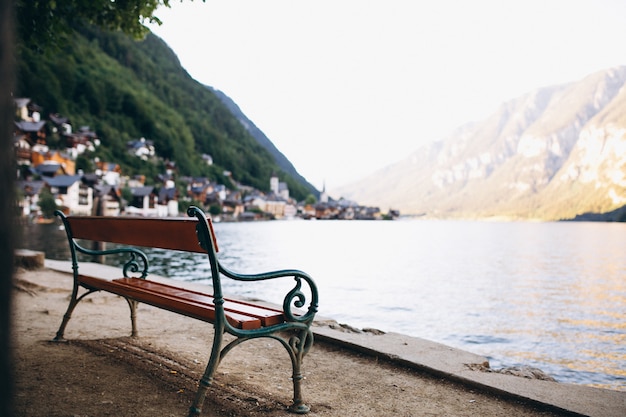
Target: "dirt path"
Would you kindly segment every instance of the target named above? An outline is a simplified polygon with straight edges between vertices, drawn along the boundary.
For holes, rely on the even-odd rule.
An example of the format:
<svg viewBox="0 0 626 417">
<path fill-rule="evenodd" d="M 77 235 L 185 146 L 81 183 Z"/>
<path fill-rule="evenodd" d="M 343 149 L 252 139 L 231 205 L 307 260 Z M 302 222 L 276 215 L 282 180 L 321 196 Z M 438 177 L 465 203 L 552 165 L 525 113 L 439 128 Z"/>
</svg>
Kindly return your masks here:
<svg viewBox="0 0 626 417">
<path fill-rule="evenodd" d="M 140 338 L 130 338 L 128 308 L 124 299 L 100 293 L 79 304 L 65 334 L 70 343 L 51 343 L 67 304 L 71 279 L 68 275 L 44 269 L 36 271 L 20 271 L 17 276 L 14 306 L 15 354 L 17 389 L 15 402 L 18 416 L 186 416 L 198 380 L 208 359 L 212 331 L 207 324 L 143 305 L 138 311 Z M 357 416 L 366 417 L 399 416 L 556 416 L 560 414 L 472 390 L 464 386 L 406 369 L 318 341 L 305 359 L 303 391 L 305 400 L 312 410 L 309 416 Z M 263 339 L 242 344 L 227 356 L 219 367 L 214 387 L 210 390 L 203 415 L 269 417 L 294 415 L 285 410 L 291 399 L 290 365 L 285 351 L 277 342 Z"/>
</svg>

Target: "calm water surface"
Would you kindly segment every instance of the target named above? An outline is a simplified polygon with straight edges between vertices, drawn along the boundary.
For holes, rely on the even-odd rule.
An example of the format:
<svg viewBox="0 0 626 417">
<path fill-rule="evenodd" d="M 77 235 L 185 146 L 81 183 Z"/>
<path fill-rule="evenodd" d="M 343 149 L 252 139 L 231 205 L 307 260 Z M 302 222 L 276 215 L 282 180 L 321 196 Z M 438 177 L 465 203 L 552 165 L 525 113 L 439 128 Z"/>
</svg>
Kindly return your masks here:
<svg viewBox="0 0 626 417">
<path fill-rule="evenodd" d="M 215 225 L 222 264 L 238 272 L 257 272 L 287 268 L 303 269 L 315 278 L 320 292 L 320 315 L 360 328 L 371 327 L 428 339 L 483 355 L 489 358 L 492 367 L 523 365 L 537 366 L 560 381 L 626 391 L 626 223 L 509 223 L 399 220 L 394 222 L 358 221 L 286 221 L 247 223 L 219 223 Z M 209 282 L 209 266 L 202 255 L 189 256 L 163 251 L 156 251 L 159 260 L 153 266 L 153 273 L 171 276 L 177 279 Z M 69 259 L 63 232 L 54 226 L 28 226 L 28 244 L 33 249 L 45 250 L 48 258 Z M 274 286 L 245 285 L 230 282 L 223 284 L 226 293 L 280 302 L 285 290 Z"/>
</svg>

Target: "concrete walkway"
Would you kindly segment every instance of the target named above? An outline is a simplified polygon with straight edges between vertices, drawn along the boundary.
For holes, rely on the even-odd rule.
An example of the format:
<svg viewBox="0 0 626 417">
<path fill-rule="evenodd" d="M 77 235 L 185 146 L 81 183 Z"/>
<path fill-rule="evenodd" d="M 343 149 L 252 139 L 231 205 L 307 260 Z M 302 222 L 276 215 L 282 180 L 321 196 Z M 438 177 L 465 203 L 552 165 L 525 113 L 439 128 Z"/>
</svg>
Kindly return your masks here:
<svg viewBox="0 0 626 417">
<path fill-rule="evenodd" d="M 337 345 L 369 355 L 385 359 L 393 363 L 460 382 L 474 388 L 539 404 L 578 415 L 597 417 L 626 417 L 626 392 L 601 389 L 572 384 L 547 381 L 478 370 L 488 365 L 488 361 L 485 357 L 426 340 L 395 333 L 384 333 L 347 330 L 332 320 L 319 318 L 312 329 L 317 340 Z M 106 276 L 119 275 L 119 269 L 97 264 L 81 263 L 81 271 L 88 274 L 96 274 Z M 45 260 L 45 267 L 61 272 L 71 273 L 71 262 Z M 181 283 L 183 285 L 198 289 L 197 285 Z M 151 276 L 151 279 L 159 280 L 167 278 Z"/>
</svg>

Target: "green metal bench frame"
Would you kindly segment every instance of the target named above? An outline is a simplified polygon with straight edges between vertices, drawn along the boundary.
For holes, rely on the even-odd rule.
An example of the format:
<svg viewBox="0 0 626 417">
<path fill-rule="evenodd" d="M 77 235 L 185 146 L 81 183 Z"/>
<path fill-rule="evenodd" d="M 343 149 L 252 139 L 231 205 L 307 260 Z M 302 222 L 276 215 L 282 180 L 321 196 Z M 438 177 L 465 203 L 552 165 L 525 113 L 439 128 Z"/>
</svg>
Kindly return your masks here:
<svg viewBox="0 0 626 417">
<path fill-rule="evenodd" d="M 210 357 L 188 416 L 192 417 L 200 414 L 208 389 L 212 384 L 215 372 L 222 358 L 235 347 L 244 341 L 264 337 L 278 340 L 288 353 L 292 363 L 293 401 L 289 408 L 292 413 L 307 414 L 310 408 L 303 403 L 301 389 L 302 374 L 301 370 L 302 360 L 313 344 L 313 335 L 310 328 L 318 308 L 318 294 L 316 285 L 311 277 L 302 271 L 291 269 L 255 274 L 238 274 L 222 266 L 217 257 L 217 245 L 211 222 L 199 208 L 191 206 L 187 212 L 189 218 L 164 219 L 113 217 L 67 217 L 60 211 L 54 212 L 63 221 L 70 248 L 74 280 L 70 302 L 54 340 L 63 341 L 66 326 L 76 305 L 86 296 L 95 292 L 105 291 L 124 296 L 131 310 L 132 336 L 137 336 L 136 317 L 137 303 L 142 302 L 212 323 L 214 335 Z M 134 245 L 206 253 L 210 262 L 213 295 L 203 294 L 176 287 L 156 284 L 156 293 L 149 288 L 153 284 L 141 283 L 148 276 L 149 268 L 148 256 Z M 290 277 L 295 279 L 295 285 L 284 297 L 282 311 L 248 303 L 243 304 L 265 311 L 274 318 L 273 324 L 259 324 L 251 319 L 252 327 L 238 324 L 233 317 L 241 309 L 247 311 L 247 307 L 228 306 L 233 300 L 224 299 L 221 286 L 221 276 L 240 281 L 262 281 Z M 78 253 L 96 256 L 115 254 L 125 254 L 129 258 L 122 266 L 124 279 L 108 280 L 82 275 L 79 271 Z M 108 249 L 89 249 L 79 244 L 78 239 L 125 244 L 130 246 Z M 235 336 L 234 340 L 223 346 L 225 332 Z M 201 300 L 212 296 L 212 306 Z M 303 282 L 308 285 L 308 294 L 301 290 Z M 306 312 L 302 310 L 306 305 L 308 295 L 310 299 Z"/>
</svg>

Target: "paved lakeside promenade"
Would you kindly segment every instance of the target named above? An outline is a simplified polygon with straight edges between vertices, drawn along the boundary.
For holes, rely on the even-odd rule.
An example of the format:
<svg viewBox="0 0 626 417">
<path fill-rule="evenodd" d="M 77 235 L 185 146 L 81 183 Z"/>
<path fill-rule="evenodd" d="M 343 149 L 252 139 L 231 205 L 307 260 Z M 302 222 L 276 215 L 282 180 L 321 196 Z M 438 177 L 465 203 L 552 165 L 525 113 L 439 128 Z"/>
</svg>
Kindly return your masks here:
<svg viewBox="0 0 626 417">
<path fill-rule="evenodd" d="M 316 344 L 304 363 L 305 372 L 310 372 L 303 386 L 305 399 L 313 404 L 310 416 L 355 415 L 367 416 L 384 415 L 375 407 L 387 407 L 388 415 L 581 415 L 599 417 L 623 417 L 626 413 L 626 392 L 621 392 L 522 377 L 486 371 L 487 359 L 478 355 L 422 339 L 399 334 L 374 331 L 363 331 L 340 324 L 331 319 L 319 318 L 313 328 Z M 37 297 L 33 314 L 43 308 L 46 312 L 45 320 L 36 320 L 37 324 L 27 324 L 30 336 L 37 337 L 47 333 L 52 338 L 65 307 L 71 284 L 71 266 L 69 262 L 45 260 L 45 267 L 36 271 L 20 271 L 16 284 L 34 293 L 28 297 Z M 94 308 L 94 316 L 88 317 L 80 304 L 68 328 L 68 339 L 92 340 L 80 343 L 93 349 L 93 338 L 117 338 L 127 336 L 129 324 L 125 322 L 124 303 L 117 303 L 112 296 L 94 295 L 105 300 L 85 303 L 84 310 Z M 165 344 L 171 355 L 178 355 L 180 346 L 174 340 L 161 337 L 153 339 L 150 332 L 154 329 L 161 330 L 162 318 L 191 326 L 196 321 L 144 306 L 139 313 L 140 338 L 143 342 L 126 342 L 134 349 L 143 349 L 141 343 Z M 378 391 L 384 392 L 382 380 L 393 380 L 389 389 L 395 390 L 369 405 L 360 395 L 369 396 L 358 388 L 359 374 L 366 376 L 367 372 L 372 372 L 369 378 L 376 392 L 376 384 L 381 383 Z M 429 397 L 426 382 L 409 380 L 421 376 L 451 383 L 449 387 L 433 388 L 432 395 L 452 389 L 444 398 Z M 118 269 L 96 264 L 84 264 L 88 273 L 108 277 L 119 274 Z M 234 377 L 243 365 L 239 362 L 225 362 L 224 378 Z M 190 340 L 180 355 L 204 349 L 191 344 L 200 341 Z M 347 371 L 337 375 L 332 368 L 348 360 Z M 18 295 L 17 312 L 30 308 Z M 210 336 L 205 327 L 197 327 L 183 333 L 187 339 L 196 339 L 188 335 L 197 328 Z M 242 348 L 242 353 L 230 355 L 250 359 L 248 350 Z M 334 391 L 354 391 L 339 397 Z M 256 415 L 254 409 L 238 415 Z M 21 390 L 24 386 L 20 383 L 17 395 L 25 395 Z M 264 393 L 256 393 L 253 398 L 264 398 Z M 114 315 L 118 310 L 122 312 L 117 320 Z M 198 289 L 198 285 L 183 284 Z M 265 387 L 263 381 L 253 381 Z M 40 325 L 39 333 L 32 330 Z M 417 406 L 412 406 L 412 401 L 418 401 Z M 226 403 L 218 401 L 223 409 Z M 157 281 L 165 278 L 150 277 Z M 251 387 L 255 393 L 259 387 Z M 94 319 L 98 324 L 92 327 Z"/>
</svg>

